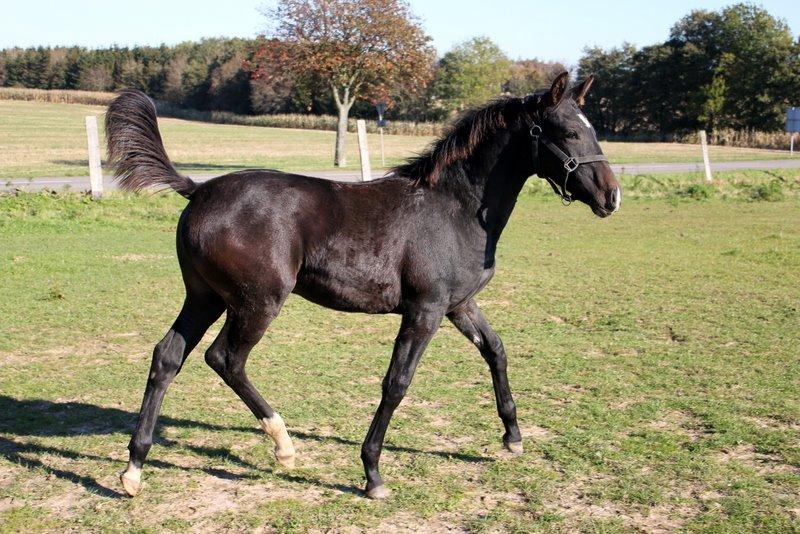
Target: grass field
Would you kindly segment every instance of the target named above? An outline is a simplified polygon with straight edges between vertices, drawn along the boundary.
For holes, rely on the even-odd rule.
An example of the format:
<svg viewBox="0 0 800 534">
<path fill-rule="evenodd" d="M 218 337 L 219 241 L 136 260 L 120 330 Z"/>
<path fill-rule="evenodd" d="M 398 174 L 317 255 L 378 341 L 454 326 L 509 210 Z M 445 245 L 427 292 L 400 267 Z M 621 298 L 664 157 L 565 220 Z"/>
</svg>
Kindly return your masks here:
<svg viewBox="0 0 800 534">
<path fill-rule="evenodd" d="M 182 171 L 191 172 L 221 173 L 244 168 L 275 168 L 283 170 L 315 170 L 332 168 L 335 132 L 222 125 L 161 118 L 160 125 L 169 155 Z M 84 116 L 103 114 L 103 107 L 69 104 L 0 100 L 0 180 L 42 177 L 83 176 L 88 173 Z M 699 146 L 662 143 L 631 143 L 609 142 L 602 145 L 612 163 L 671 162 L 701 161 Z M 387 135 L 385 141 L 387 165 L 393 165 L 424 148 L 431 138 Z M 711 159 L 717 161 L 768 159 L 781 159 L 789 157 L 787 152 L 726 147 L 711 147 Z M 351 169 L 358 166 L 357 145 L 354 133 L 348 135 L 348 159 Z M 377 135 L 369 135 L 373 167 L 379 167 L 379 141 Z"/>
<path fill-rule="evenodd" d="M 295 471 L 279 468 L 253 417 L 203 362 L 202 352 L 214 335 L 209 334 L 167 393 L 156 443 L 145 468 L 145 491 L 135 499 L 123 498 L 117 479 L 141 398 L 152 349 L 181 307 L 181 285 L 173 247 L 175 221 L 185 202 L 176 195 L 116 196 L 95 203 L 77 195 L 0 196 L 0 425 L 0 531 L 241 530 L 296 531 L 357 528 L 493 531 L 610 532 L 687 530 L 709 532 L 787 532 L 800 530 L 800 418 L 798 338 L 800 295 L 800 208 L 795 189 L 775 203 L 725 199 L 717 192 L 698 202 L 676 176 L 677 194 L 659 196 L 632 182 L 621 212 L 602 222 L 581 205 L 566 209 L 535 186 L 522 197 L 501 242 L 497 275 L 478 300 L 505 342 L 526 452 L 515 459 L 503 455 L 489 375 L 475 350 L 447 323 L 435 337 L 390 428 L 381 470 L 395 494 L 388 502 L 369 502 L 357 493 L 363 482 L 358 450 L 379 397 L 380 381 L 389 358 L 398 318 L 332 312 L 292 297 L 250 358 L 249 372 L 257 386 L 282 414 L 299 450 Z"/>
</svg>

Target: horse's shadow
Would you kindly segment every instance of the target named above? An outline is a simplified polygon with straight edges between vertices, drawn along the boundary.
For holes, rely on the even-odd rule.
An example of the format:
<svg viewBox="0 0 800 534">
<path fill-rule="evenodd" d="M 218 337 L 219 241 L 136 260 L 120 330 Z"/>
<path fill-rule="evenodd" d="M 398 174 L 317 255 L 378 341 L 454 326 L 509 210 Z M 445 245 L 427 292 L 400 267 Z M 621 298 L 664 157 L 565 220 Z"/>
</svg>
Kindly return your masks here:
<svg viewBox="0 0 800 534">
<path fill-rule="evenodd" d="M 31 469 L 39 469 L 53 476 L 82 486 L 93 493 L 110 498 L 121 498 L 123 494 L 102 484 L 93 478 L 64 469 L 50 466 L 38 458 L 44 455 L 56 456 L 75 461 L 87 460 L 101 462 L 114 462 L 110 458 L 42 444 L 40 440 L 24 441 L 13 437 L 24 438 L 73 437 L 117 434 L 130 434 L 135 426 L 137 414 L 129 411 L 79 402 L 58 402 L 40 399 L 22 400 L 0 394 L 0 439 L 0 456 L 18 465 Z M 173 468 L 185 470 L 199 470 L 216 477 L 227 479 L 258 479 L 268 467 L 255 465 L 223 448 L 181 444 L 184 448 L 206 458 L 224 461 L 242 468 L 245 472 L 235 472 L 215 467 L 187 467 L 156 459 L 148 460 L 148 465 L 160 468 Z M 254 427 L 226 426 L 165 416 L 160 416 L 153 442 L 166 447 L 177 445 L 159 431 L 166 427 L 190 428 L 212 431 L 230 431 L 262 434 L 261 430 Z M 467 454 L 387 445 L 385 449 L 410 453 L 431 455 L 473 463 L 490 462 L 492 458 Z M 296 474 L 274 471 L 273 475 L 290 482 L 324 487 L 348 493 L 359 493 L 355 488 L 341 484 L 333 484 Z M 301 439 L 359 447 L 360 443 L 344 438 L 294 430 L 291 434 Z"/>
</svg>

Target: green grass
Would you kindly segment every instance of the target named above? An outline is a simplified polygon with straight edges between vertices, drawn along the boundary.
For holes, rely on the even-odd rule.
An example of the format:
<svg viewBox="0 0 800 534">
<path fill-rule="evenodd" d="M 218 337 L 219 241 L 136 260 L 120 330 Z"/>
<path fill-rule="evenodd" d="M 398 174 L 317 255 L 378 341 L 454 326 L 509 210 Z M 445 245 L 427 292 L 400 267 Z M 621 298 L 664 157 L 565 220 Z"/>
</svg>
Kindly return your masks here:
<svg viewBox="0 0 800 534">
<path fill-rule="evenodd" d="M 160 125 L 168 154 L 182 171 L 218 174 L 244 168 L 274 168 L 293 171 L 331 169 L 333 160 L 334 132 L 211 124 L 173 119 L 160 119 Z M 91 114 L 102 115 L 104 107 L 70 104 L 0 100 L 0 180 L 46 177 L 85 176 L 88 171 L 84 117 Z M 670 143 L 632 143 L 608 142 L 601 144 L 612 163 L 675 162 L 701 162 L 699 146 Z M 386 161 L 389 167 L 423 149 L 432 139 L 425 137 L 386 135 L 385 139 Z M 787 152 L 726 147 L 710 147 L 712 161 L 783 159 L 789 157 Z M 356 134 L 348 134 L 347 150 L 349 166 L 354 170 L 358 165 Z M 379 140 L 377 135 L 369 135 L 369 141 L 373 167 L 379 167 Z"/>
<path fill-rule="evenodd" d="M 616 532 L 682 529 L 703 532 L 786 532 L 800 529 L 800 419 L 798 337 L 800 294 L 800 205 L 793 189 L 773 202 L 719 186 L 701 200 L 679 193 L 691 180 L 674 176 L 675 194 L 644 190 L 630 183 L 621 213 L 599 221 L 583 206 L 563 207 L 534 183 L 521 198 L 500 244 L 497 276 L 477 300 L 505 342 L 526 452 L 516 459 L 503 455 L 489 376 L 475 349 L 446 323 L 427 350 L 408 396 L 393 419 L 382 461 L 383 473 L 395 496 L 387 502 L 370 502 L 353 492 L 363 484 L 358 450 L 379 397 L 380 381 L 389 358 L 398 318 L 337 313 L 292 297 L 252 354 L 248 369 L 255 384 L 285 418 L 298 450 L 296 471 L 280 469 L 249 411 L 203 362 L 202 351 L 214 336 L 210 332 L 167 393 L 157 440 L 145 469 L 145 491 L 135 499 L 120 498 L 117 473 L 122 470 L 153 347 L 181 307 L 182 289 L 173 247 L 175 221 L 185 202 L 176 195 L 113 196 L 96 203 L 76 194 L 0 196 L 0 415 L 0 531 L 63 530 L 252 530 L 261 526 L 279 531 L 361 527 L 441 529 L 450 526 L 477 531 Z"/>
</svg>

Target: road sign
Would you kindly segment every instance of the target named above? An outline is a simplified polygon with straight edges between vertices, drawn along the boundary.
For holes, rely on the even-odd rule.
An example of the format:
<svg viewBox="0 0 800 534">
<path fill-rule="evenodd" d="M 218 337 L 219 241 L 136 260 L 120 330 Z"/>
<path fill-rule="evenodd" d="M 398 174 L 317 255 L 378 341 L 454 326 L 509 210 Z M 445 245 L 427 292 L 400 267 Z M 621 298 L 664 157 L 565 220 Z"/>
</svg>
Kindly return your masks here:
<svg viewBox="0 0 800 534">
<path fill-rule="evenodd" d="M 377 124 L 380 129 L 386 126 L 386 121 L 384 115 L 388 108 L 388 103 L 384 101 L 380 101 L 375 104 L 375 106 L 378 116 Z"/>
<path fill-rule="evenodd" d="M 386 127 L 387 122 L 384 117 L 384 115 L 388 108 L 388 103 L 384 101 L 378 101 L 375 105 L 378 116 L 377 125 L 379 129 L 380 138 L 381 160 L 381 164 L 382 168 L 385 168 L 384 142 L 383 137 L 383 128 Z"/>
<path fill-rule="evenodd" d="M 787 110 L 786 128 L 786 132 L 793 133 L 800 132 L 800 107 L 792 107 Z"/>
</svg>

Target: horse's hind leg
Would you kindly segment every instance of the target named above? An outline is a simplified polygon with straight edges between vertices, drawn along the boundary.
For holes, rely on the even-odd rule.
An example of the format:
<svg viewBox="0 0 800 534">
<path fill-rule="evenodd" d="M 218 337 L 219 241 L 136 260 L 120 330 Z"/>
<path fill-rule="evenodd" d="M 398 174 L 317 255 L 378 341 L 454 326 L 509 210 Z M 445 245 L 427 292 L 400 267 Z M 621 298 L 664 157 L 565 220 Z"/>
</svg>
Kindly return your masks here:
<svg viewBox="0 0 800 534">
<path fill-rule="evenodd" d="M 147 454 L 152 444 L 154 430 L 166 389 L 180 370 L 187 356 L 200 340 L 209 327 L 218 319 L 224 309 L 224 302 L 215 294 L 210 292 L 194 293 L 188 292 L 182 309 L 174 323 L 163 339 L 155 347 L 146 387 L 137 425 L 128 447 L 130 452 L 128 467 L 120 477 L 125 490 L 131 497 L 137 494 L 141 487 L 141 469 Z"/>
<path fill-rule="evenodd" d="M 295 449 L 281 417 L 263 398 L 250 381 L 245 371 L 245 365 L 250 352 L 262 337 L 268 325 L 277 314 L 289 290 L 273 298 L 262 299 L 259 303 L 239 306 L 236 310 L 229 308 L 225 324 L 217 337 L 207 351 L 205 357 L 207 363 L 242 400 L 260 422 L 265 432 L 275 443 L 274 453 L 279 463 L 290 468 L 294 466 Z"/>
</svg>

